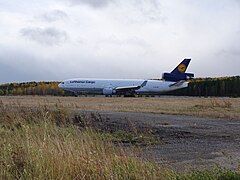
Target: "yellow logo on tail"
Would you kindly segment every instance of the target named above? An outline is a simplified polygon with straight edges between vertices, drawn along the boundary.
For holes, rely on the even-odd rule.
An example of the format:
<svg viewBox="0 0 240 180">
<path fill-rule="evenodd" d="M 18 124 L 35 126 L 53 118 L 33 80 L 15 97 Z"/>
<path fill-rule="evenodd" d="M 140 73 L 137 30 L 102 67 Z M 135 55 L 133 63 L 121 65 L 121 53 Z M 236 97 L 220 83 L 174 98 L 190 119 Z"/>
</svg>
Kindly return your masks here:
<svg viewBox="0 0 240 180">
<path fill-rule="evenodd" d="M 186 65 L 184 64 L 180 64 L 178 67 L 178 71 L 182 73 L 184 73 L 186 70 Z"/>
</svg>

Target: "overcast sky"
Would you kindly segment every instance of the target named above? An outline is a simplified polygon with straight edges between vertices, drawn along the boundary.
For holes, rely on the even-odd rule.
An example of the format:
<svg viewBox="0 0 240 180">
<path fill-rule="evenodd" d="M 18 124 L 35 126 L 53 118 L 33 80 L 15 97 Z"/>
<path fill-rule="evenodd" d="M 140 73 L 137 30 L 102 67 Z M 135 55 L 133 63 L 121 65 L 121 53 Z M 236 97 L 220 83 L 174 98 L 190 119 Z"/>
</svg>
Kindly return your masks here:
<svg viewBox="0 0 240 180">
<path fill-rule="evenodd" d="M 188 57 L 193 58 L 188 71 L 194 72 L 197 77 L 214 77 L 240 75 L 240 0 L 40 0 L 0 0 L 0 83 L 27 81 L 37 81 L 60 80 L 77 77 L 116 78 L 160 78 L 163 72 L 171 71 L 183 58 Z"/>
</svg>

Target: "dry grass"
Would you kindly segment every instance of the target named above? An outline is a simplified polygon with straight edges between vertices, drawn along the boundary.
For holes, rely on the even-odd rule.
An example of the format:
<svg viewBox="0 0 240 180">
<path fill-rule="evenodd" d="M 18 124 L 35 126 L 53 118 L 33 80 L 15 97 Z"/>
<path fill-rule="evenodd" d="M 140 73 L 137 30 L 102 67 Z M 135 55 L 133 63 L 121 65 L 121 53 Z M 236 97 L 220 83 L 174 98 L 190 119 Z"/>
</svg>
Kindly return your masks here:
<svg viewBox="0 0 240 180">
<path fill-rule="evenodd" d="M 110 141 L 105 141 L 103 135 L 91 129 L 80 129 L 73 124 L 72 116 L 65 111 L 49 111 L 45 109 L 27 109 L 19 107 L 5 106 L 1 105 L 0 110 L 1 115 L 0 120 L 1 125 L 0 130 L 0 179 L 143 179 L 152 179 L 170 177 L 173 175 L 172 171 L 161 168 L 155 164 L 142 161 L 142 160 L 135 158 L 132 152 L 127 152 L 120 146 L 114 146 Z"/>
<path fill-rule="evenodd" d="M 50 110 L 45 107 L 41 108 L 27 108 L 23 107 L 18 103 L 11 105 L 4 105 L 4 103 L 0 103 L 0 171 L 0 179 L 236 179 L 240 177 L 240 173 L 221 169 L 202 171 L 195 171 L 185 174 L 178 174 L 171 170 L 159 166 L 153 163 L 143 161 L 135 156 L 133 151 L 127 151 L 119 145 L 117 146 L 106 140 L 104 136 L 100 133 L 87 127 L 83 128 L 76 127 L 75 117 L 72 113 L 61 108 L 54 110 Z"/>
<path fill-rule="evenodd" d="M 19 97 L 14 96 L 10 97 L 0 97 L 0 101 L 1 101 L 5 104 L 13 104 L 18 105 L 19 103 L 27 107 L 35 107 L 40 105 L 45 106 L 52 107 L 59 106 L 72 109 L 103 111 L 130 112 L 135 112 L 158 113 L 164 114 L 187 115 L 199 117 L 221 118 L 230 119 L 240 119 L 240 98 L 177 98 L 168 97 L 154 98 L 128 98 L 116 97 L 112 98 L 98 97 L 58 97 L 18 96 Z"/>
</svg>

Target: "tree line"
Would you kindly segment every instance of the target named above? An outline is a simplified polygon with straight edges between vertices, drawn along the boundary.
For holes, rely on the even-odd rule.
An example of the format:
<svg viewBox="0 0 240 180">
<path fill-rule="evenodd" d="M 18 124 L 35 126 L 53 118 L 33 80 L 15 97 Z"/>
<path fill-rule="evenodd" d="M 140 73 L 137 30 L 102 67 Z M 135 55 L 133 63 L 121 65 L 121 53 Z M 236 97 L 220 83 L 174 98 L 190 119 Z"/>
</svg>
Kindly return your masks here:
<svg viewBox="0 0 240 180">
<path fill-rule="evenodd" d="M 4 84 L 0 85 L 0 95 L 49 95 L 58 96 L 62 96 L 66 94 L 62 89 L 58 88 L 58 86 L 59 82 L 25 82 L 23 83 L 12 83 Z"/>
<path fill-rule="evenodd" d="M 167 94 L 171 95 L 186 96 L 202 96 L 206 97 L 210 96 L 225 97 L 240 97 L 240 76 L 235 76 L 231 77 L 211 78 L 200 78 L 192 79 L 189 83 L 189 87 L 184 89 L 182 89 L 167 93 Z"/>
<path fill-rule="evenodd" d="M 187 88 L 174 91 L 167 93 L 167 95 L 186 96 L 203 96 L 208 97 L 206 96 L 233 97 L 240 97 L 240 76 L 232 76 L 234 77 L 211 78 L 199 78 L 193 79 L 189 81 L 189 87 Z M 59 82 L 32 82 L 16 83 L 12 83 L 4 84 L 0 85 L 0 95 L 42 95 L 65 96 L 74 96 L 74 94 L 63 90 L 58 87 Z"/>
</svg>

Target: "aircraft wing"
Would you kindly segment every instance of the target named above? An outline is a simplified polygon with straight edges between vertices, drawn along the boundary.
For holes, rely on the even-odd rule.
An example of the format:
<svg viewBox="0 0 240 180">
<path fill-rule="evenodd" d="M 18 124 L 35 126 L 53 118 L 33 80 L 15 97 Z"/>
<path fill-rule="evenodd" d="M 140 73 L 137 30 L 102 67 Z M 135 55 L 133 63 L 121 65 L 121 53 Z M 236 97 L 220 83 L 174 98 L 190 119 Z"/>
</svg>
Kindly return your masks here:
<svg viewBox="0 0 240 180">
<path fill-rule="evenodd" d="M 183 80 L 179 81 L 168 86 L 171 87 L 178 87 L 182 85 L 185 81 L 186 80 Z"/>
<path fill-rule="evenodd" d="M 119 87 L 113 88 L 117 91 L 132 91 L 140 89 L 142 87 L 146 86 L 147 82 L 147 80 L 145 81 L 140 85 L 138 86 L 127 86 Z"/>
</svg>

